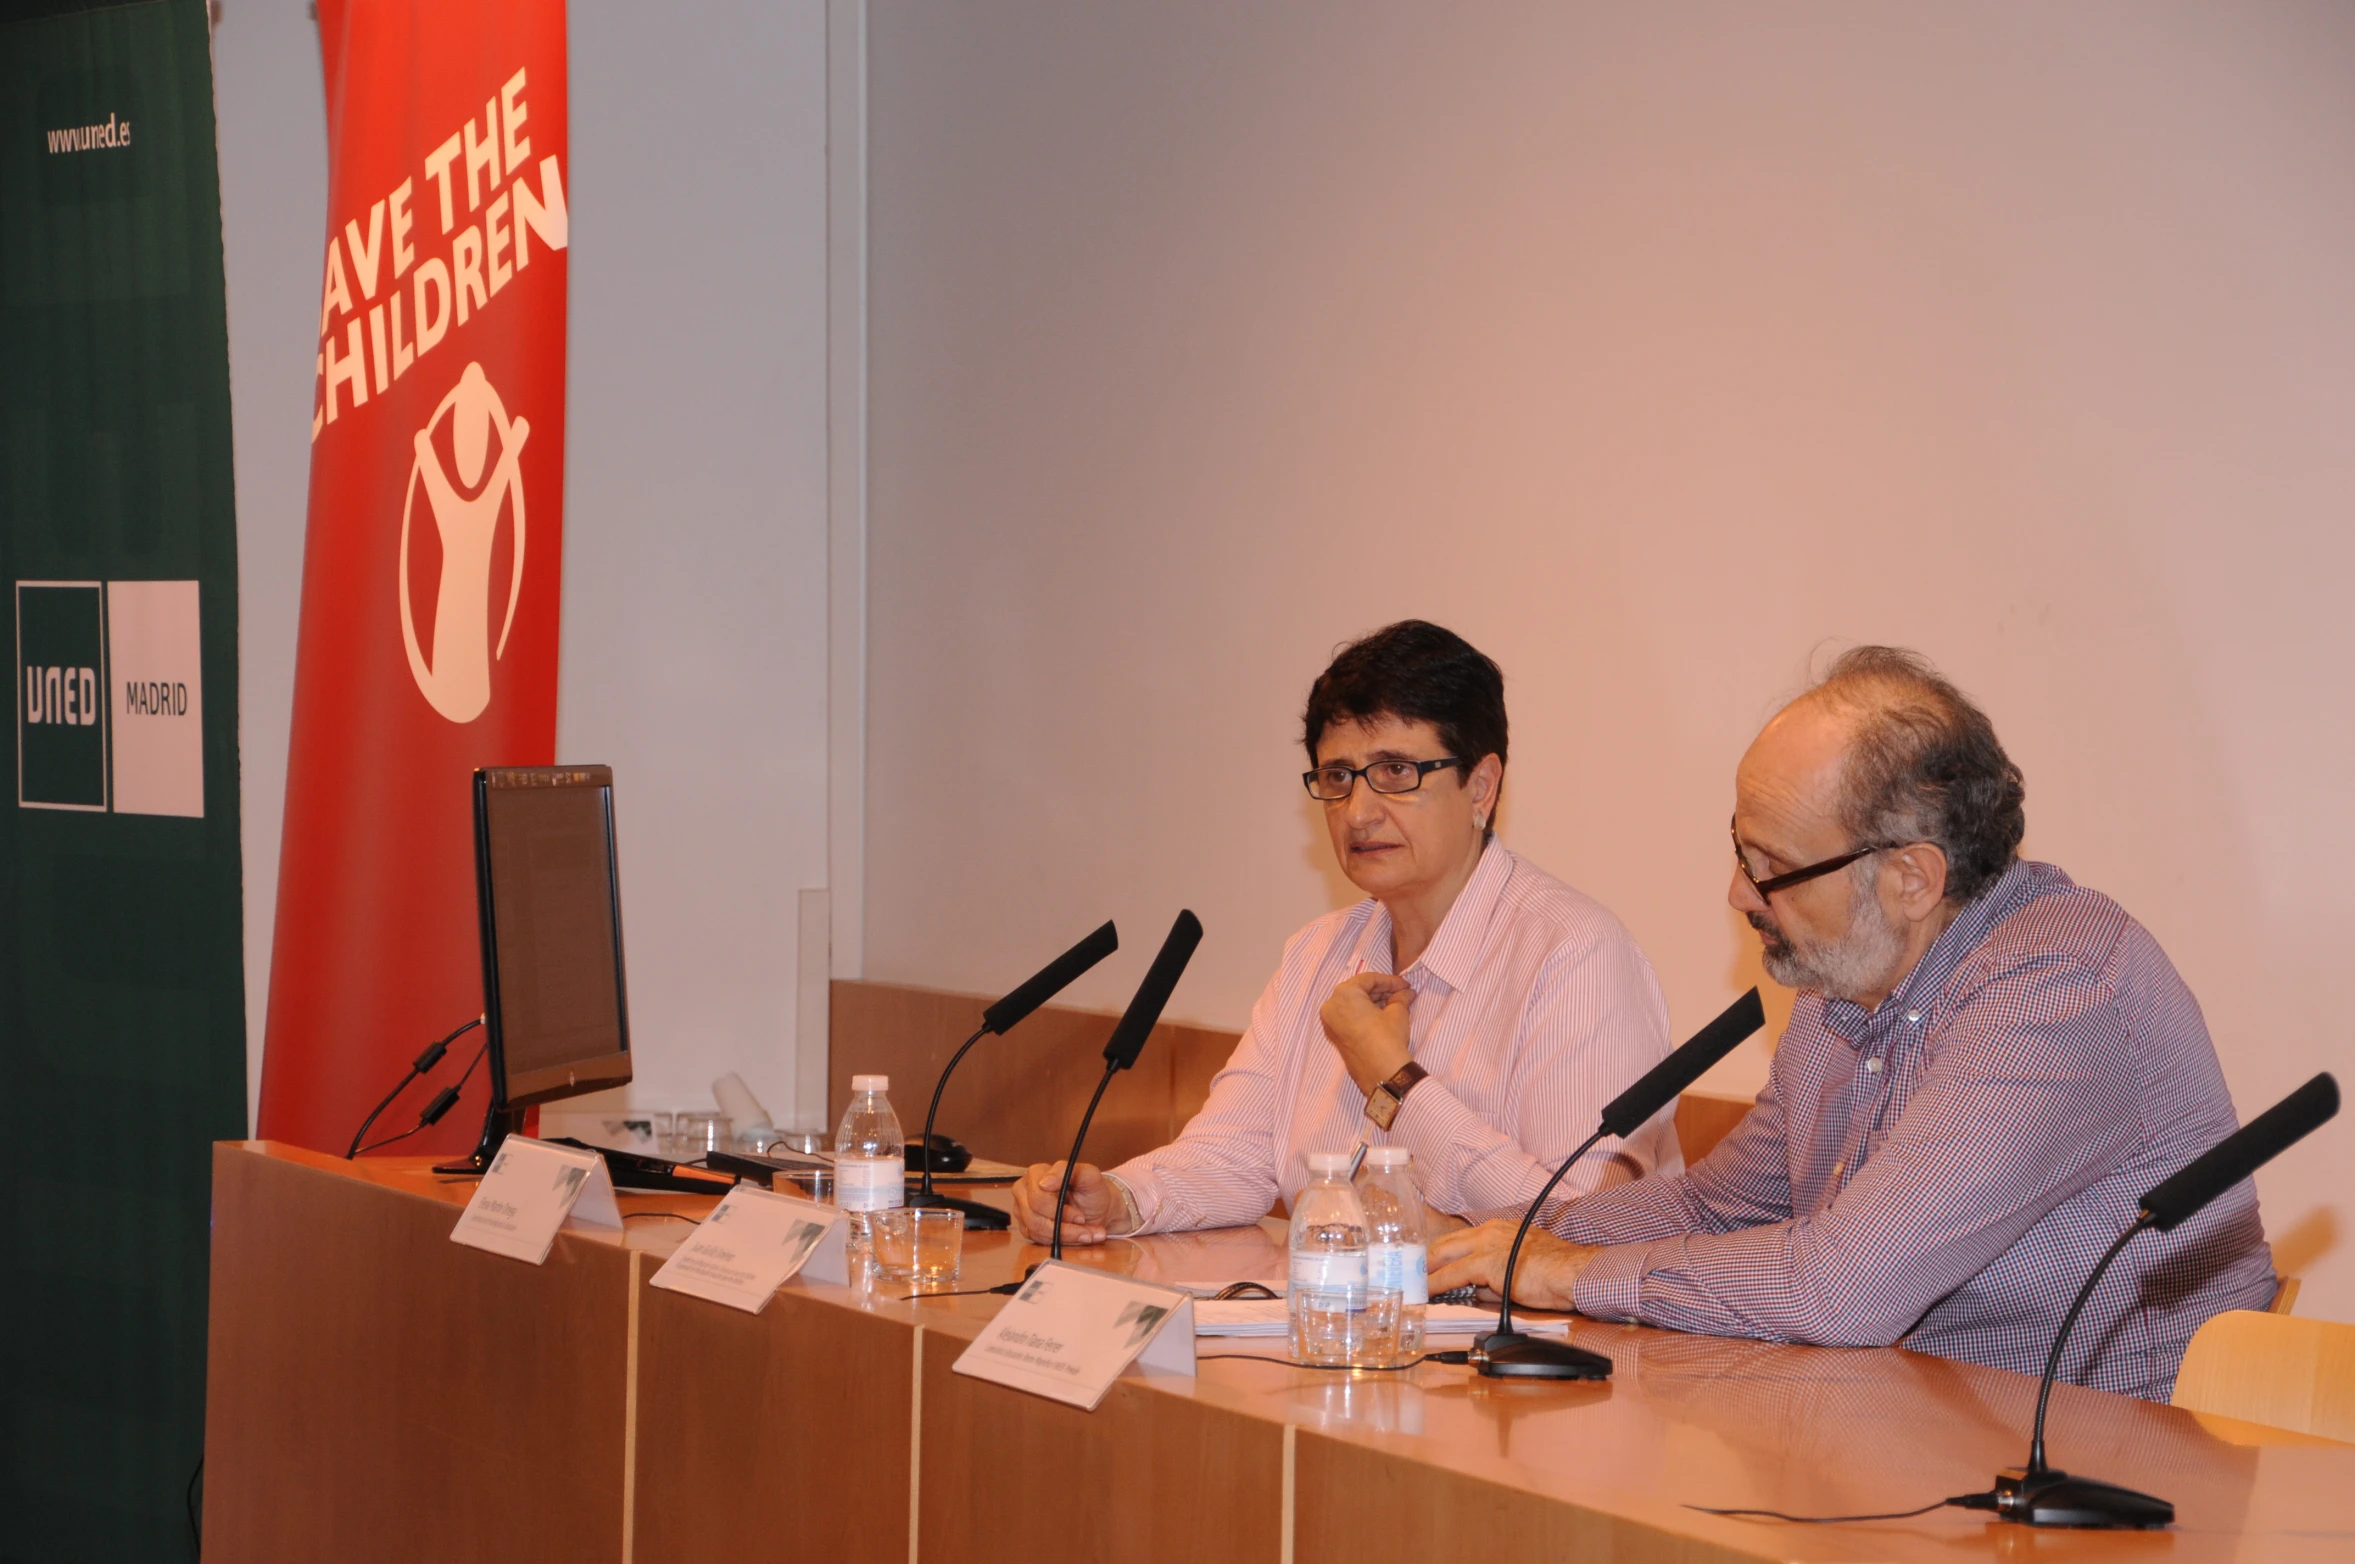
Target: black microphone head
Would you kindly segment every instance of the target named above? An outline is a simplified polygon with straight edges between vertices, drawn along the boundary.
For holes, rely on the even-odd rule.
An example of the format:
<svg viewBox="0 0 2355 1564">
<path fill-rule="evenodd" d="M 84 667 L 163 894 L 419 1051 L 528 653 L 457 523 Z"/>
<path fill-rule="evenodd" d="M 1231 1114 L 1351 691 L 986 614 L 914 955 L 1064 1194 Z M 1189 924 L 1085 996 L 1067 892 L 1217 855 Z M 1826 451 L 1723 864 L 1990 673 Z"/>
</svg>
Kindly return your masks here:
<svg viewBox="0 0 2355 1564">
<path fill-rule="evenodd" d="M 1609 1134 L 1623 1138 L 1632 1134 L 1742 1041 L 1763 1027 L 1766 1018 L 1758 990 L 1755 986 L 1603 1109 L 1601 1124 Z"/>
<path fill-rule="evenodd" d="M 1118 949 L 1118 938 L 1114 922 L 1107 921 L 1010 993 L 984 1011 L 983 1029 L 1002 1035 L 1054 997 L 1076 979 Z"/>
<path fill-rule="evenodd" d="M 1106 1045 L 1103 1055 L 1112 1069 L 1124 1070 L 1133 1066 L 1204 933 L 1198 919 L 1189 909 L 1180 911 L 1158 954 Z"/>
<path fill-rule="evenodd" d="M 2139 1207 L 2157 1230 L 2167 1233 L 2199 1211 L 2215 1197 L 2242 1180 L 2335 1115 L 2341 1102 L 2335 1080 L 2327 1071 L 2316 1076 L 2143 1196 Z"/>
</svg>

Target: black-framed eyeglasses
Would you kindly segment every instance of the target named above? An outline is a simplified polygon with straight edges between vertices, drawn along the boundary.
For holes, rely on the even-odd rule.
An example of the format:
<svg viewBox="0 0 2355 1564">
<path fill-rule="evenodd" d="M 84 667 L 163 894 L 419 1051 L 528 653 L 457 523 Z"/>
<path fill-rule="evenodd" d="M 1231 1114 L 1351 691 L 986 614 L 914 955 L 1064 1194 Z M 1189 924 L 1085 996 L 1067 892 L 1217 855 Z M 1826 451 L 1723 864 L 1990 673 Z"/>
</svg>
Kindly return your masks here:
<svg viewBox="0 0 2355 1564">
<path fill-rule="evenodd" d="M 1459 758 L 1448 757 L 1422 761 L 1400 760 L 1378 760 L 1357 768 L 1336 765 L 1320 767 L 1303 773 L 1303 781 L 1310 795 L 1320 801 L 1335 802 L 1349 799 L 1360 776 L 1375 793 L 1393 795 L 1419 791 L 1428 773 L 1450 767 L 1462 768 L 1468 776 L 1471 764 Z"/>
<path fill-rule="evenodd" d="M 1781 874 L 1760 879 L 1751 870 L 1739 839 L 1737 825 L 1729 820 L 1729 833 L 1732 837 L 1734 855 L 1739 872 L 1763 902 L 1777 892 L 1829 874 L 1895 844 L 1878 844 L 1870 845 Z"/>
</svg>

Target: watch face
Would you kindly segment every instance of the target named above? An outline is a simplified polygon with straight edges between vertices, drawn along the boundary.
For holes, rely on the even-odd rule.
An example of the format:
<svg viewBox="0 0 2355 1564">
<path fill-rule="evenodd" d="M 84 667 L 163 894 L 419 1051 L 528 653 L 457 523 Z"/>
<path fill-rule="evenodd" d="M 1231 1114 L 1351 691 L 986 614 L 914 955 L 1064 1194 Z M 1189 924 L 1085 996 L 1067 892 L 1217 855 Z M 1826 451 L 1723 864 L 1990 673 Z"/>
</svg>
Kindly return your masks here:
<svg viewBox="0 0 2355 1564">
<path fill-rule="evenodd" d="M 1385 1131 L 1389 1129 L 1396 1115 L 1399 1105 L 1398 1099 L 1390 1092 L 1386 1083 L 1370 1093 L 1365 1110 L 1365 1116 L 1379 1128 Z"/>
</svg>

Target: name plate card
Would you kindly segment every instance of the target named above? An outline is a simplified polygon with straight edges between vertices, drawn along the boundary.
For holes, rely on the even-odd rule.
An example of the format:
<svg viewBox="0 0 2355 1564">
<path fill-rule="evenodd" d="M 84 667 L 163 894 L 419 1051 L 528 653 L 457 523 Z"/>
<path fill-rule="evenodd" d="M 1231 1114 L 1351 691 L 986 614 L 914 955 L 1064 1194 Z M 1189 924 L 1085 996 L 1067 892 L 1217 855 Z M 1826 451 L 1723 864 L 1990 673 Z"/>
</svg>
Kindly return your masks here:
<svg viewBox="0 0 2355 1564">
<path fill-rule="evenodd" d="M 1044 1263 L 954 1364 L 955 1371 L 1093 1411 L 1112 1383 L 1130 1364 L 1190 1377 L 1195 1374 L 1193 1300 L 1186 1293 L 1091 1269 L 1052 1261 Z"/>
<path fill-rule="evenodd" d="M 544 1263 L 557 1231 L 569 1220 L 582 1225 L 619 1230 L 623 1224 L 604 1158 L 591 1151 L 510 1135 L 503 1143 L 452 1232 L 452 1241 L 539 1265 Z"/>
<path fill-rule="evenodd" d="M 806 1266 L 816 1279 L 847 1282 L 847 1219 L 837 1209 L 762 1191 L 741 1182 L 722 1200 L 651 1279 L 651 1285 L 688 1294 L 753 1313 L 760 1312 L 780 1285 Z"/>
</svg>

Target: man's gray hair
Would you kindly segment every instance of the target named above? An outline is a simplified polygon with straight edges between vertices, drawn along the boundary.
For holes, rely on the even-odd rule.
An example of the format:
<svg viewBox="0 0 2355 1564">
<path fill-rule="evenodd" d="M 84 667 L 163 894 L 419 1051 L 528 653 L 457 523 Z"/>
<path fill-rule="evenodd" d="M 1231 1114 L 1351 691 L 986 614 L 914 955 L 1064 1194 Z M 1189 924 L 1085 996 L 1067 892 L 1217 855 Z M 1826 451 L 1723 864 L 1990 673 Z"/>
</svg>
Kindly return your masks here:
<svg viewBox="0 0 2355 1564">
<path fill-rule="evenodd" d="M 1803 699 L 1825 700 L 1855 717 L 1841 788 L 1839 814 L 1859 844 L 1932 843 L 1942 849 L 1947 861 L 1947 900 L 1958 907 L 1977 898 L 2015 862 L 2024 832 L 2024 782 L 2021 772 L 2004 751 L 1987 716 L 1921 655 L 1901 648 L 1866 644 L 1843 653 Z"/>
</svg>

